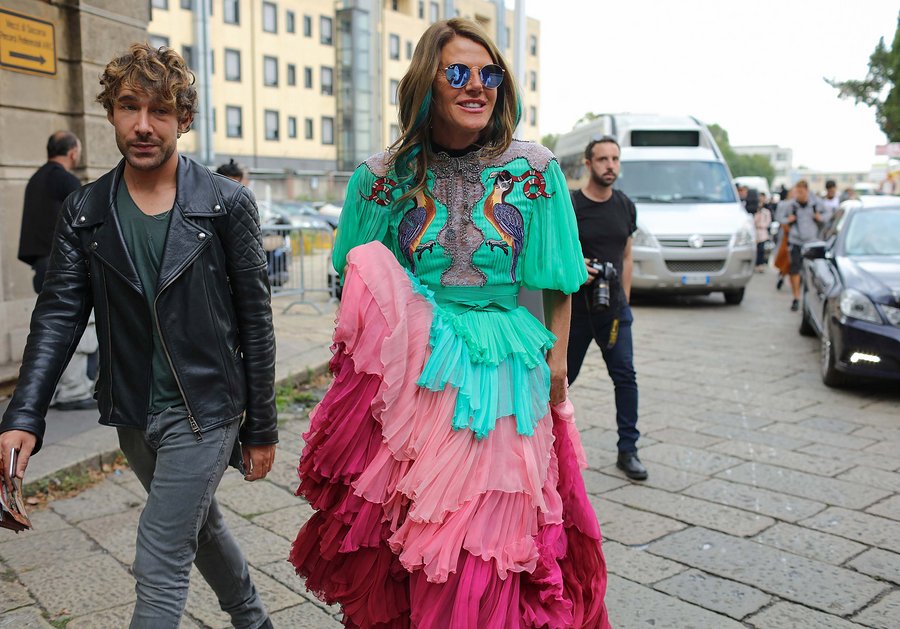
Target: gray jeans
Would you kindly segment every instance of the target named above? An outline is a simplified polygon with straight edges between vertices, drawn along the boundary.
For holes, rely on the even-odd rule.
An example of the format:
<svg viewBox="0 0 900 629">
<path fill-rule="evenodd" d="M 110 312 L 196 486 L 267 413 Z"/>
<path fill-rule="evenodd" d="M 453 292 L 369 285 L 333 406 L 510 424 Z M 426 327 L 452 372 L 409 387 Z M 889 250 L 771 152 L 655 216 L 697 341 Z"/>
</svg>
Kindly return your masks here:
<svg viewBox="0 0 900 629">
<path fill-rule="evenodd" d="M 136 581 L 137 599 L 130 627 L 134 629 L 178 629 L 187 598 L 191 563 L 195 564 L 218 597 L 221 608 L 230 615 L 233 625 L 240 629 L 255 629 L 264 624 L 267 614 L 249 575 L 248 565 L 238 545 L 226 526 L 214 495 L 226 468 L 237 436 L 238 423 L 234 422 L 204 432 L 202 442 L 195 439 L 183 408 L 150 415 L 146 431 L 118 428 L 120 446 L 133 470 L 148 493 L 148 499 L 140 518 L 133 571 Z"/>
</svg>

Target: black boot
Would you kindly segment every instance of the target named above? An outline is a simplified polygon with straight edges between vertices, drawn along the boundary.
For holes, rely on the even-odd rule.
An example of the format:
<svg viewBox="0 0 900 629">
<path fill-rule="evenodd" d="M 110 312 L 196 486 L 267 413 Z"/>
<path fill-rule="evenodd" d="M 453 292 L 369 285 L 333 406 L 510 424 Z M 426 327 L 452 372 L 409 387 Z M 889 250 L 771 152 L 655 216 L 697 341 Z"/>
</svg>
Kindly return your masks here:
<svg viewBox="0 0 900 629">
<path fill-rule="evenodd" d="M 639 459 L 636 452 L 619 452 L 616 466 L 625 473 L 628 478 L 634 480 L 646 480 L 648 477 L 648 472 Z"/>
</svg>

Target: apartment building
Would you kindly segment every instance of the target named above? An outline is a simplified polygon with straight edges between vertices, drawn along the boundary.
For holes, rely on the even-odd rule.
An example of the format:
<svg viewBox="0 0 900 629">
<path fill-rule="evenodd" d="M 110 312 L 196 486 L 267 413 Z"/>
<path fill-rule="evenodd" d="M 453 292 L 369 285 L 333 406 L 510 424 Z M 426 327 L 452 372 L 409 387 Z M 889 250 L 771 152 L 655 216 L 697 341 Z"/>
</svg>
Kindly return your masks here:
<svg viewBox="0 0 900 629">
<path fill-rule="evenodd" d="M 508 61 L 513 65 L 514 12 L 487 0 L 220 0 L 151 0 L 151 18 L 147 31 L 151 45 L 167 45 L 181 52 L 193 69 L 198 70 L 199 41 L 208 33 L 209 107 L 209 140 L 215 164 L 233 158 L 251 168 L 255 179 L 290 180 L 281 195 L 315 198 L 337 191 L 340 184 L 318 189 L 324 178 L 353 169 L 365 157 L 388 146 L 398 135 L 396 90 L 421 35 L 432 22 L 457 14 L 478 21 L 498 42 L 503 41 Z M 539 21 L 527 18 L 520 87 L 523 98 L 523 118 L 518 135 L 524 139 L 539 140 Z M 190 133 L 181 140 L 180 149 L 204 158 L 202 133 Z M 197 8 L 205 3 L 210 10 L 204 25 Z"/>
</svg>

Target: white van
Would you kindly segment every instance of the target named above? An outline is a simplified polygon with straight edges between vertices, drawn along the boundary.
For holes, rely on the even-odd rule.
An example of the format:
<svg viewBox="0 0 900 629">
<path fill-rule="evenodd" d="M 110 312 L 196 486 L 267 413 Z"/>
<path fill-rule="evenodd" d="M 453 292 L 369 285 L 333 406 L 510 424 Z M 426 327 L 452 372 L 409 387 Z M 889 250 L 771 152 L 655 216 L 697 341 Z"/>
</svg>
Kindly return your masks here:
<svg viewBox="0 0 900 629">
<path fill-rule="evenodd" d="M 616 185 L 634 201 L 637 208 L 638 228 L 633 241 L 634 270 L 632 280 L 632 292 L 660 292 L 684 294 L 706 294 L 722 291 L 728 304 L 738 304 L 742 301 L 745 287 L 752 277 L 755 254 L 755 232 L 751 218 L 741 206 L 729 171 L 721 152 L 705 125 L 693 117 L 625 114 L 606 114 L 559 137 L 555 151 L 571 188 L 579 188 L 587 178 L 584 162 L 584 150 L 589 141 L 607 135 L 615 137 L 621 147 L 621 174 Z"/>
</svg>

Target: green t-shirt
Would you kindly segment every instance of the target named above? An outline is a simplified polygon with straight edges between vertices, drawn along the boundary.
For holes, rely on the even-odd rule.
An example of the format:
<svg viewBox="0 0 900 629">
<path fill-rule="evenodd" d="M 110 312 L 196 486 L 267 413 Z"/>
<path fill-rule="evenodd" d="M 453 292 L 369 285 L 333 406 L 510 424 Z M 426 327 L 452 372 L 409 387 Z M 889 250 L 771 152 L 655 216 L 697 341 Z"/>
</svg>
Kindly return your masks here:
<svg viewBox="0 0 900 629">
<path fill-rule="evenodd" d="M 165 242 L 170 222 L 171 210 L 154 216 L 143 213 L 130 196 L 123 178 L 118 188 L 116 201 L 118 215 L 127 247 L 140 279 L 147 302 L 152 324 L 153 351 L 151 357 L 152 380 L 149 412 L 157 413 L 171 407 L 179 407 L 185 405 L 183 400 L 159 335 L 159 328 L 153 308 Z"/>
</svg>

